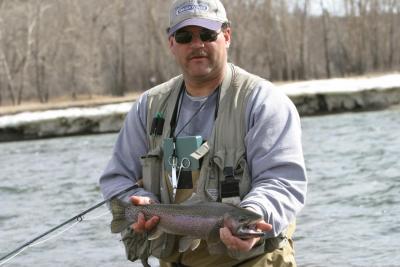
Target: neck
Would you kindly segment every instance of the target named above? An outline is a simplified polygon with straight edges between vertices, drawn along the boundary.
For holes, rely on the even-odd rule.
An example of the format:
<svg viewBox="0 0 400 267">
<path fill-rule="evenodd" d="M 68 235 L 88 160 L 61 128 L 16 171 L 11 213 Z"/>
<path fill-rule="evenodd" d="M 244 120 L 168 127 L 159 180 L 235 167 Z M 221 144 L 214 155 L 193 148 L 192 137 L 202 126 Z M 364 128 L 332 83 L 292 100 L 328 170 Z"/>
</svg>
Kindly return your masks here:
<svg viewBox="0 0 400 267">
<path fill-rule="evenodd" d="M 215 77 L 211 78 L 195 80 L 191 79 L 186 79 L 185 77 L 185 84 L 187 93 L 192 96 L 198 97 L 211 95 L 222 82 L 225 74 L 225 66 L 222 71 Z"/>
</svg>

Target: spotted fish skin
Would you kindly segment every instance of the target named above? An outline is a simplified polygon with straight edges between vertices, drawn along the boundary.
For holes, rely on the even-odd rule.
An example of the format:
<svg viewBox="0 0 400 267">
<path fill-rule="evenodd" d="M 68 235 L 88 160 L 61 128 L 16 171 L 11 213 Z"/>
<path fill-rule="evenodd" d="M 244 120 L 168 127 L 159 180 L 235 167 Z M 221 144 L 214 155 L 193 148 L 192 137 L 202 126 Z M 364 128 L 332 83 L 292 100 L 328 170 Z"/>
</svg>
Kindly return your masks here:
<svg viewBox="0 0 400 267">
<path fill-rule="evenodd" d="M 233 234 L 240 237 L 244 229 L 248 229 L 246 236 L 262 236 L 263 233 L 250 230 L 254 224 L 262 219 L 260 215 L 252 211 L 229 204 L 217 202 L 203 202 L 192 204 L 186 204 L 182 205 L 176 204 L 155 204 L 136 206 L 132 204 L 127 204 L 115 198 L 110 202 L 113 218 L 111 225 L 111 233 L 118 233 L 124 230 L 136 221 L 139 213 L 144 213 L 146 220 L 157 215 L 160 219 L 156 231 L 175 235 L 188 236 L 208 241 L 215 242 L 219 240 L 219 229 L 226 225 L 228 225 Z"/>
</svg>

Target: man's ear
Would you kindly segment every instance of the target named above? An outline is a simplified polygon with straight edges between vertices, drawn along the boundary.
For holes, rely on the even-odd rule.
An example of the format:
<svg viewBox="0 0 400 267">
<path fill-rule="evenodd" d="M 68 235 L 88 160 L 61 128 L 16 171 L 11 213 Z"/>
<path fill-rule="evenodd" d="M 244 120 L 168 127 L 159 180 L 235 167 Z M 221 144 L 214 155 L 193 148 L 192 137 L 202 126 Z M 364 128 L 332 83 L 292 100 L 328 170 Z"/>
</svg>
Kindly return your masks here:
<svg viewBox="0 0 400 267">
<path fill-rule="evenodd" d="M 224 39 L 225 37 L 226 48 L 229 48 L 230 47 L 231 39 L 231 30 L 229 27 L 227 28 L 223 31 Z"/>
<path fill-rule="evenodd" d="M 169 47 L 170 51 L 174 54 L 174 48 L 173 50 L 174 44 L 174 38 L 173 36 L 169 36 L 168 39 Z"/>
</svg>

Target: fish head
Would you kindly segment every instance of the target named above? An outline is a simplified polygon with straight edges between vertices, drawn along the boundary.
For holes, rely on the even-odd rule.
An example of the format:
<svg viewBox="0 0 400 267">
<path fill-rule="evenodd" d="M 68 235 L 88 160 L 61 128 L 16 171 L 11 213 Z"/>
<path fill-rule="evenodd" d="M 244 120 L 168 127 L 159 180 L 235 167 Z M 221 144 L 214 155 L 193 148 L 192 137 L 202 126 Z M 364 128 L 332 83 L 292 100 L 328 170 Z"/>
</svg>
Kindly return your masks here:
<svg viewBox="0 0 400 267">
<path fill-rule="evenodd" d="M 262 216 L 248 209 L 237 207 L 236 208 L 224 214 L 224 226 L 228 227 L 232 233 L 232 234 L 236 236 L 244 239 L 257 236 L 263 236 L 265 233 L 257 231 L 256 227 L 256 223 L 262 220 Z"/>
</svg>

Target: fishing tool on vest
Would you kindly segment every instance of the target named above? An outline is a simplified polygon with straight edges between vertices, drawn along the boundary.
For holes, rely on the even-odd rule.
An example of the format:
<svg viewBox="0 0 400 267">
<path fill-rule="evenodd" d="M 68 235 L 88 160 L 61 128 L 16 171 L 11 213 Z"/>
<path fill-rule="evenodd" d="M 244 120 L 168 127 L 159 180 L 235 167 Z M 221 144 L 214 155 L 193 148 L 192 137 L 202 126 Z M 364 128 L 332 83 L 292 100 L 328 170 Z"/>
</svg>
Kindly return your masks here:
<svg viewBox="0 0 400 267">
<path fill-rule="evenodd" d="M 41 234 L 27 242 L 5 255 L 0 258 L 0 266 L 6 263 L 27 248 L 34 245 L 33 243 L 39 240 L 60 228 L 76 220 L 75 224 L 84 221 L 83 216 L 92 211 L 98 208 L 108 202 L 112 200 L 113 198 L 118 197 L 136 188 L 141 187 L 141 183 L 139 182 L 126 189 L 121 191 L 113 196 L 91 207 L 58 225 L 47 231 Z"/>
<path fill-rule="evenodd" d="M 164 114 L 161 112 L 157 112 L 156 116 L 153 119 L 150 132 L 150 135 L 162 135 L 165 120 L 164 118 Z"/>
<path fill-rule="evenodd" d="M 171 156 L 168 160 L 170 162 L 171 168 L 171 177 L 170 181 L 173 189 L 173 199 L 175 199 L 176 192 L 177 186 L 177 178 L 176 171 L 178 158 L 176 155 L 176 141 L 173 141 L 173 152 Z"/>
<path fill-rule="evenodd" d="M 192 189 L 193 187 L 191 172 L 200 169 L 200 164 L 199 160 L 189 156 L 200 147 L 202 143 L 202 136 L 187 136 L 183 137 L 178 137 L 174 140 L 173 138 L 165 138 L 163 142 L 164 165 L 164 169 L 169 173 L 168 177 L 172 188 L 172 195 L 174 200 L 175 198 L 177 189 Z"/>
<path fill-rule="evenodd" d="M 187 169 L 190 167 L 191 163 L 190 159 L 188 157 L 184 157 L 180 159 L 176 156 L 172 156 L 168 157 L 168 163 L 171 167 L 171 179 L 170 181 L 173 188 L 173 197 L 175 197 L 177 188 L 178 188 L 179 180 L 181 175 L 182 169 Z M 178 168 L 178 173 L 176 176 L 176 168 Z M 179 165 L 178 163 L 179 160 Z"/>
<path fill-rule="evenodd" d="M 190 167 L 190 163 L 191 163 L 189 158 L 185 157 L 183 158 L 182 158 L 180 162 L 178 174 L 177 178 L 178 180 L 178 185 L 179 183 L 179 179 L 181 174 L 182 168 L 188 169 Z"/>
</svg>

